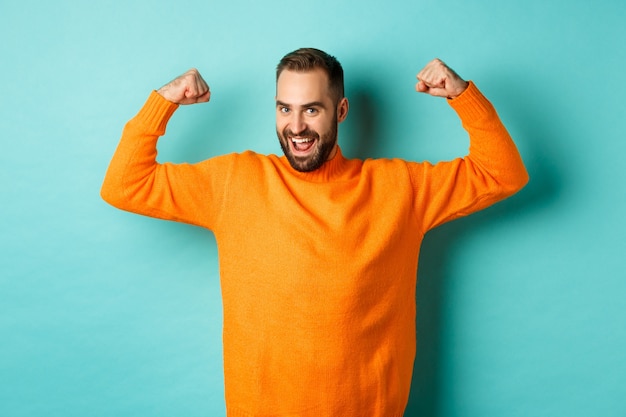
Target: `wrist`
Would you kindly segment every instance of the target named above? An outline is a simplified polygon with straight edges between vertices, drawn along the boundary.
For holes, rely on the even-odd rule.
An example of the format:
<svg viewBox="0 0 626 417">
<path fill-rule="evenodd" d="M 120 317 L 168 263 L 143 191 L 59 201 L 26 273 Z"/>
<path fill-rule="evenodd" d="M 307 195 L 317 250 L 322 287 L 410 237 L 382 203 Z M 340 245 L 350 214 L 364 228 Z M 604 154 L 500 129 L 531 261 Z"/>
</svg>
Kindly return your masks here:
<svg viewBox="0 0 626 417">
<path fill-rule="evenodd" d="M 174 104 L 180 104 L 169 94 L 169 90 L 166 85 L 155 91 L 166 100 Z"/>
<path fill-rule="evenodd" d="M 455 89 L 455 94 L 447 97 L 450 101 L 451 100 L 455 99 L 461 95 L 466 91 L 469 86 L 469 82 L 465 81 L 462 81 L 462 85 L 461 82 Z"/>
</svg>

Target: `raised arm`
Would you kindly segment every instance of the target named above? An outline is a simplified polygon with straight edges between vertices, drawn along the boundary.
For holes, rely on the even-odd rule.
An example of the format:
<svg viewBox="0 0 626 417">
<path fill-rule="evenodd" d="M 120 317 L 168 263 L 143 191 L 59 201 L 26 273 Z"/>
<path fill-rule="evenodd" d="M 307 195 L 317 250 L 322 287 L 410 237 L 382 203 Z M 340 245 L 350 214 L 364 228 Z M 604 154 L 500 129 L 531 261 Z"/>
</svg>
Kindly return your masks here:
<svg viewBox="0 0 626 417">
<path fill-rule="evenodd" d="M 126 124 L 120 142 L 108 168 L 101 191 L 102 198 L 112 205 L 121 209 L 153 217 L 190 223 L 207 227 L 211 226 L 211 207 L 215 202 L 215 196 L 221 195 L 219 189 L 219 175 L 214 174 L 221 169 L 219 162 L 203 162 L 196 164 L 157 164 L 157 139 L 165 133 L 165 129 L 170 117 L 181 104 L 191 104 L 208 102 L 210 98 L 209 87 L 197 70 L 192 69 L 151 94 L 143 107 L 136 116 Z"/>
<path fill-rule="evenodd" d="M 423 210 L 419 213 L 424 227 L 424 232 L 445 222 L 480 210 L 517 192 L 528 182 L 528 175 L 516 146 L 501 121 L 492 105 L 480 92 L 473 83 L 466 81 L 439 59 L 435 59 L 426 65 L 417 75 L 418 81 L 415 88 L 419 92 L 447 98 L 450 105 L 458 114 L 464 128 L 469 134 L 470 141 L 469 154 L 463 158 L 459 158 L 449 162 L 409 164 L 416 195 L 416 206 Z"/>
</svg>

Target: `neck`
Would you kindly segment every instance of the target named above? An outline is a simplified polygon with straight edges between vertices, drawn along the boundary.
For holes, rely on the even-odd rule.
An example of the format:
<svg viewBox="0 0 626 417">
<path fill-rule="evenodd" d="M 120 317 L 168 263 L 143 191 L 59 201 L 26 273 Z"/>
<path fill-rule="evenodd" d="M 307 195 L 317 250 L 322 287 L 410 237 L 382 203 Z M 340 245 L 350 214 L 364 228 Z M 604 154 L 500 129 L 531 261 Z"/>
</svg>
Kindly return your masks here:
<svg viewBox="0 0 626 417">
<path fill-rule="evenodd" d="M 338 145 L 336 143 L 333 148 L 326 161 L 326 162 L 330 161 L 334 158 L 337 153 L 338 149 Z"/>
<path fill-rule="evenodd" d="M 304 180 L 312 182 L 330 182 L 343 180 L 347 179 L 349 165 L 347 161 L 343 156 L 339 146 L 336 144 L 328 159 L 316 170 L 309 172 L 301 172 L 294 169 L 289 163 L 286 157 L 282 155 L 281 159 L 291 173 Z"/>
</svg>

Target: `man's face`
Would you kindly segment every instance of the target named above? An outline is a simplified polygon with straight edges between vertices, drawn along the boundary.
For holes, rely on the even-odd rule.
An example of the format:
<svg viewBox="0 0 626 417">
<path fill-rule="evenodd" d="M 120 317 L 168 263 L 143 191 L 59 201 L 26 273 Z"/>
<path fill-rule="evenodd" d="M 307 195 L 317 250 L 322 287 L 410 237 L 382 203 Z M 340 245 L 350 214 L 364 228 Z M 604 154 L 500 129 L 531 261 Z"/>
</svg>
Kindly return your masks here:
<svg viewBox="0 0 626 417">
<path fill-rule="evenodd" d="M 344 97 L 337 104 L 329 91 L 328 77 L 321 68 L 306 72 L 298 72 L 286 70 L 282 71 L 277 81 L 276 104 L 276 124 L 277 134 L 282 150 L 293 168 L 299 171 L 306 172 L 316 170 L 335 155 L 337 143 L 337 124 L 344 120 L 347 114 L 348 104 Z"/>
</svg>

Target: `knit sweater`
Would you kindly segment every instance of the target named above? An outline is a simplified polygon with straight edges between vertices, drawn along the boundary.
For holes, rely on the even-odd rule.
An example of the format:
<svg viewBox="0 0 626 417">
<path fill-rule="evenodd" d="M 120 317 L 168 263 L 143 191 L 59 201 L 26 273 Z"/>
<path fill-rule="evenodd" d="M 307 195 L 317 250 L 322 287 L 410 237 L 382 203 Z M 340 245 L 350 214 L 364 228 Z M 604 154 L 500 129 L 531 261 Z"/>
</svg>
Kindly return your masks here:
<svg viewBox="0 0 626 417">
<path fill-rule="evenodd" d="M 262 155 L 252 152 L 224 155 L 194 164 L 156 163 L 156 144 L 177 106 L 153 92 L 140 112 L 126 126 L 102 187 L 102 197 L 113 206 L 140 214 L 202 226 L 214 231 L 218 247 L 223 309 L 223 348 L 227 415 L 233 417 L 401 417 L 408 401 L 416 345 L 415 322 L 415 295 L 419 248 L 425 233 L 440 224 L 481 209 L 518 191 L 529 179 L 518 152 L 490 103 L 472 83 L 464 93 L 448 102 L 458 114 L 471 139 L 469 156 L 438 164 L 409 162 L 400 159 L 348 160 L 340 152 L 316 171 L 303 173 L 293 170 L 284 156 Z"/>
</svg>

